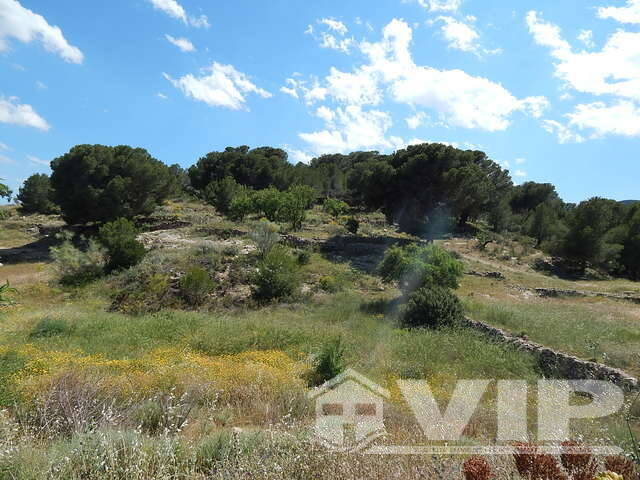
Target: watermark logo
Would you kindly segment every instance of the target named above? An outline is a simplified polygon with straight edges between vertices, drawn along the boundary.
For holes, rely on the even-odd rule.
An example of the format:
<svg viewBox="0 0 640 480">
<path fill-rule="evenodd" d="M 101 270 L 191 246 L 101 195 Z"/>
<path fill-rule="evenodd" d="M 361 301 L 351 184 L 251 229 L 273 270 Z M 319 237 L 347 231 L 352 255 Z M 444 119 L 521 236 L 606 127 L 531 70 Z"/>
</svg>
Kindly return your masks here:
<svg viewBox="0 0 640 480">
<path fill-rule="evenodd" d="M 370 445 L 386 433 L 384 421 L 384 400 L 389 398 L 388 391 L 355 371 L 350 369 L 308 394 L 316 403 L 315 433 L 319 441 L 330 449 L 341 452 L 361 452 L 371 454 L 464 454 L 512 454 L 515 447 L 499 443 L 526 442 L 530 440 L 528 416 L 529 386 L 526 381 L 463 380 L 458 382 L 447 406 L 441 408 L 428 383 L 420 380 L 398 380 L 398 387 L 421 429 L 425 440 L 432 442 L 444 442 L 446 446 L 406 446 Z M 548 444 L 540 448 L 547 453 L 558 453 L 561 442 L 570 439 L 570 422 L 574 419 L 596 419 L 617 413 L 624 406 L 624 392 L 611 382 L 591 380 L 540 380 L 537 385 L 537 440 Z M 474 446 L 456 446 L 456 442 L 462 443 L 465 430 L 489 388 L 494 382 L 497 390 L 496 406 L 497 424 L 496 445 Z M 620 448 L 606 446 L 591 446 L 591 451 L 596 454 L 613 455 L 620 453 Z M 574 401 L 577 394 L 585 400 L 578 404 Z"/>
<path fill-rule="evenodd" d="M 361 450 L 378 438 L 385 434 L 384 417 L 383 418 L 384 399 L 389 398 L 389 392 L 352 369 L 348 370 L 309 393 L 310 398 L 315 399 L 316 405 L 316 415 L 315 432 L 317 437 L 324 445 L 333 450 L 344 452 Z"/>
</svg>

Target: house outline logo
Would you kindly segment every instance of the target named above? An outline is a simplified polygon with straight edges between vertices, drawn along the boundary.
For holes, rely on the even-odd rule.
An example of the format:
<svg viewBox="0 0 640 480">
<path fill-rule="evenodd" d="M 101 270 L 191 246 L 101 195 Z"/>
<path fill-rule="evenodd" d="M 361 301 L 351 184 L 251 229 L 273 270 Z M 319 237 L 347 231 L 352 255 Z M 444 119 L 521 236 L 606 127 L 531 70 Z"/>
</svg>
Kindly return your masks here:
<svg viewBox="0 0 640 480">
<path fill-rule="evenodd" d="M 315 431 L 317 438 L 325 447 L 338 452 L 353 452 L 361 450 L 378 438 L 386 434 L 383 415 L 384 407 L 384 399 L 388 399 L 391 395 L 388 391 L 352 369 L 348 369 L 344 372 L 308 393 L 308 398 L 315 401 L 316 414 Z"/>
</svg>

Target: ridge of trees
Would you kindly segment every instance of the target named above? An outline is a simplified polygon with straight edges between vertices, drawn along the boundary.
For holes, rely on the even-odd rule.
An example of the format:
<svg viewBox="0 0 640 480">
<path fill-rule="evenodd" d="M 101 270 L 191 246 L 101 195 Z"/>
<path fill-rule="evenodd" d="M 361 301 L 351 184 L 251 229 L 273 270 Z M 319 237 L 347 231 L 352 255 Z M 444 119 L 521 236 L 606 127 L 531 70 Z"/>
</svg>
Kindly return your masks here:
<svg viewBox="0 0 640 480">
<path fill-rule="evenodd" d="M 563 202 L 552 184 L 531 182 L 514 185 L 509 172 L 480 151 L 462 150 L 436 143 L 410 146 L 388 155 L 373 151 L 323 155 L 306 164 L 291 165 L 284 150 L 271 147 L 228 147 L 224 151 L 207 153 L 186 171 L 177 165 L 168 167 L 143 149 L 126 146 L 79 145 L 53 161 L 49 190 L 43 177 L 28 179 L 18 197 L 25 211 L 58 206 L 65 220 L 71 223 L 103 222 L 147 214 L 168 197 L 180 191 L 194 194 L 215 205 L 221 213 L 241 221 L 249 213 L 258 213 L 274 221 L 290 221 L 292 229 L 300 228 L 307 210 L 314 202 L 335 199 L 363 211 L 382 211 L 390 223 L 398 224 L 400 230 L 428 238 L 444 233 L 468 229 L 469 223 L 486 225 L 487 231 L 498 233 L 509 232 L 531 236 L 538 248 L 570 260 L 583 267 L 590 264 L 613 273 L 640 279 L 640 203 L 622 202 L 595 197 L 576 205 Z"/>
</svg>

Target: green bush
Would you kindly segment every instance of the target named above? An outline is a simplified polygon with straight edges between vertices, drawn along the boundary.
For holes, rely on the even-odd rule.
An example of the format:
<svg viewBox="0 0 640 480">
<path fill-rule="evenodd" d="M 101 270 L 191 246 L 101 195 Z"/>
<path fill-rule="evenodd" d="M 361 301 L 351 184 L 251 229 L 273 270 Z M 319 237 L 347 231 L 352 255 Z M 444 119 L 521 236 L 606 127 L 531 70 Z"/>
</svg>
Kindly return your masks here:
<svg viewBox="0 0 640 480">
<path fill-rule="evenodd" d="M 249 233 L 249 237 L 254 241 L 261 257 L 265 257 L 280 240 L 280 236 L 278 232 L 279 228 L 277 225 L 267 220 L 263 219 L 255 223 L 251 232 Z"/>
<path fill-rule="evenodd" d="M 345 348 L 341 338 L 339 337 L 325 343 L 322 347 L 314 362 L 313 369 L 309 377 L 309 386 L 318 386 L 335 377 L 344 371 L 346 367 L 345 358 Z"/>
<path fill-rule="evenodd" d="M 404 308 L 403 317 L 403 323 L 406 327 L 413 328 L 425 327 L 430 328 L 450 327 L 460 324 L 464 317 L 464 310 L 461 303 L 456 295 L 448 289 L 440 287 L 432 287 L 430 288 L 421 288 L 417 290 L 410 295 Z"/>
<path fill-rule="evenodd" d="M 322 276 L 319 281 L 319 285 L 321 289 L 327 292 L 331 293 L 335 293 L 339 291 L 341 287 L 339 281 L 333 276 L 328 275 L 326 276 Z"/>
<path fill-rule="evenodd" d="M 100 228 L 99 233 L 99 239 L 103 246 L 107 249 L 108 259 L 107 269 L 111 271 L 113 270 L 129 268 L 139 263 L 146 253 L 144 246 L 136 239 L 137 234 L 137 230 L 132 222 L 124 218 L 120 218 L 112 222 L 107 223 Z"/>
<path fill-rule="evenodd" d="M 105 249 L 96 241 L 90 240 L 84 250 L 80 249 L 73 245 L 69 235 L 63 236 L 64 242 L 59 246 L 50 249 L 54 267 L 58 274 L 60 283 L 67 285 L 81 285 L 87 283 L 96 279 L 103 275 L 106 264 L 107 255 Z"/>
<path fill-rule="evenodd" d="M 323 207 L 324 211 L 332 216 L 332 217 L 337 218 L 342 215 L 345 215 L 349 210 L 349 205 L 342 201 L 335 199 L 331 198 L 327 198 L 324 203 Z"/>
<path fill-rule="evenodd" d="M 297 252 L 297 260 L 299 265 L 304 266 L 302 265 L 307 265 L 310 263 L 311 259 L 312 252 L 308 249 L 304 249 Z"/>
<path fill-rule="evenodd" d="M 69 332 L 70 328 L 68 324 L 64 319 L 54 318 L 47 318 L 42 319 L 35 325 L 30 334 L 30 338 L 45 338 L 63 335 Z"/>
<path fill-rule="evenodd" d="M 258 269 L 253 279 L 253 295 L 257 300 L 264 301 L 269 301 L 283 298 L 291 296 L 296 290 L 299 280 L 299 267 L 296 260 L 285 246 L 275 245 L 258 265 Z"/>
<path fill-rule="evenodd" d="M 0 305 L 5 304 L 13 304 L 13 300 L 9 296 L 17 293 L 16 289 L 10 286 L 9 280 L 7 280 L 5 284 L 0 286 Z"/>
<path fill-rule="evenodd" d="M 280 211 L 283 204 L 283 200 L 282 193 L 277 189 L 273 187 L 257 191 L 253 195 L 253 200 L 255 211 L 263 216 L 270 221 L 274 222 L 278 220 Z"/>
<path fill-rule="evenodd" d="M 451 254 L 441 247 L 434 245 L 421 246 L 415 243 L 403 247 L 395 246 L 388 249 L 378 269 L 384 281 L 399 281 L 399 287 L 405 294 L 423 287 L 439 287 L 456 289 L 460 278 L 463 274 L 463 264 Z"/>
<path fill-rule="evenodd" d="M 242 187 L 231 177 L 226 177 L 221 180 L 215 182 L 211 182 L 204 190 L 204 196 L 208 203 L 212 205 L 221 213 L 225 215 L 229 213 L 232 202 Z"/>
<path fill-rule="evenodd" d="M 360 223 L 359 220 L 354 217 L 349 217 L 351 218 L 348 218 L 345 224 L 346 229 L 352 234 L 355 235 L 357 234 L 360 227 Z"/>
<path fill-rule="evenodd" d="M 254 204 L 251 191 L 243 189 L 237 193 L 231 201 L 228 214 L 229 218 L 234 221 L 242 222 L 247 215 L 251 214 L 254 210 Z"/>
<path fill-rule="evenodd" d="M 208 272 L 200 267 L 195 267 L 190 270 L 180 279 L 179 286 L 183 298 L 192 306 L 198 306 L 202 305 L 213 290 L 215 285 Z"/>
</svg>

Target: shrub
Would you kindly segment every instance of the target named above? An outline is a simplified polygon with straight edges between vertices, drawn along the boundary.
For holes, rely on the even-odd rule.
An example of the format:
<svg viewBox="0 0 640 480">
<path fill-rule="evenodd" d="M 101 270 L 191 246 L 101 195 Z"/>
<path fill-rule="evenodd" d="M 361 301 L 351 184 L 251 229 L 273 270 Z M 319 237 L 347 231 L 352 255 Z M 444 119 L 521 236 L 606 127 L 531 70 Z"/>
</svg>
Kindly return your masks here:
<svg viewBox="0 0 640 480">
<path fill-rule="evenodd" d="M 310 373 L 309 382 L 310 386 L 318 386 L 335 377 L 344 371 L 346 367 L 344 356 L 345 356 L 345 348 L 341 338 L 339 337 L 325 343 L 321 349 L 315 360 L 312 372 Z"/>
<path fill-rule="evenodd" d="M 5 284 L 0 286 L 0 304 L 12 304 L 13 302 L 9 295 L 16 294 L 17 290 L 11 286 L 8 279 Z"/>
<path fill-rule="evenodd" d="M 388 249 L 379 267 L 379 273 L 386 282 L 394 280 L 399 282 L 399 287 L 405 294 L 421 287 L 429 287 L 458 288 L 458 283 L 463 273 L 463 265 L 451 254 L 441 247 L 434 245 L 422 246 L 414 244 L 403 247 L 395 246 Z"/>
<path fill-rule="evenodd" d="M 491 469 L 488 463 L 484 458 L 475 456 L 477 457 L 472 457 L 466 460 L 463 465 L 463 473 L 465 480 L 489 480 L 492 478 L 492 474 Z"/>
<path fill-rule="evenodd" d="M 125 146 L 80 145 L 73 148 L 66 154 L 52 161 L 51 184 L 54 190 L 55 203 L 59 205 L 65 220 L 70 223 L 106 222 L 122 217 L 131 218 L 137 215 L 151 214 L 157 206 L 176 190 L 176 178 L 165 164 L 154 158 L 144 149 Z"/>
<path fill-rule="evenodd" d="M 253 199 L 255 211 L 259 213 L 272 222 L 278 221 L 279 213 L 282 207 L 283 201 L 282 193 L 277 189 L 273 187 L 269 187 L 269 188 L 257 191 L 253 195 Z"/>
<path fill-rule="evenodd" d="M 120 218 L 101 227 L 99 231 L 99 239 L 103 246 L 107 249 L 108 255 L 108 262 L 107 266 L 108 270 L 125 269 L 140 263 L 146 252 L 144 247 L 136 238 L 137 230 L 132 222 L 124 218 Z"/>
<path fill-rule="evenodd" d="M 85 250 L 75 247 L 71 241 L 69 236 L 63 236 L 64 241 L 61 245 L 50 249 L 54 267 L 58 274 L 60 283 L 68 285 L 82 285 L 98 278 L 103 275 L 106 263 L 106 252 L 102 246 L 97 242 L 93 240 L 89 241 Z"/>
<path fill-rule="evenodd" d="M 352 234 L 355 235 L 357 234 L 360 226 L 360 224 L 359 220 L 354 217 L 349 217 L 351 218 L 348 218 L 345 224 L 346 229 Z"/>
<path fill-rule="evenodd" d="M 45 338 L 63 335 L 69 332 L 70 328 L 66 321 L 62 319 L 53 318 L 43 318 L 34 327 L 30 334 L 30 338 Z"/>
<path fill-rule="evenodd" d="M 299 267 L 296 261 L 287 248 L 280 245 L 276 245 L 268 252 L 264 258 L 258 265 L 258 269 L 253 280 L 253 292 L 254 298 L 263 301 L 268 301 L 288 297 L 294 293 L 298 285 Z"/>
<path fill-rule="evenodd" d="M 281 193 L 281 204 L 278 213 L 278 220 L 284 222 L 288 222 L 292 230 L 300 230 L 305 219 L 308 200 L 302 192 L 301 193 L 299 186 L 289 191 Z"/>
<path fill-rule="evenodd" d="M 438 328 L 454 326 L 460 323 L 464 316 L 464 311 L 462 305 L 456 295 L 447 289 L 439 287 L 434 287 L 428 288 L 424 287 L 412 293 L 409 297 L 403 313 L 403 321 L 404 325 L 411 328 L 416 327 Z"/>
<path fill-rule="evenodd" d="M 327 198 L 324 203 L 323 207 L 324 211 L 332 216 L 332 217 L 337 218 L 342 215 L 345 215 L 349 210 L 349 205 L 342 201 L 335 199 L 331 198 Z"/>
<path fill-rule="evenodd" d="M 261 257 L 265 257 L 280 240 L 280 236 L 278 232 L 279 229 L 277 225 L 268 221 L 263 219 L 255 223 L 252 230 L 249 234 L 249 236 L 256 244 L 256 246 Z"/>
<path fill-rule="evenodd" d="M 297 260 L 299 265 L 307 265 L 310 263 L 311 259 L 312 252 L 308 249 L 304 249 L 297 252 Z"/>
<path fill-rule="evenodd" d="M 240 191 L 241 187 L 232 177 L 226 177 L 216 182 L 211 182 L 204 191 L 204 198 L 221 213 L 225 215 L 229 213 L 232 202 L 238 192 Z"/>
<path fill-rule="evenodd" d="M 235 195 L 230 204 L 228 216 L 234 221 L 238 221 L 242 222 L 246 216 L 253 212 L 254 208 L 254 203 L 250 191 L 243 189 Z"/>
<path fill-rule="evenodd" d="M 321 289 L 327 292 L 332 293 L 337 293 L 340 289 L 340 285 L 337 279 L 333 276 L 327 275 L 329 276 L 322 276 L 319 281 L 319 285 Z"/>
<path fill-rule="evenodd" d="M 203 304 L 208 296 L 213 290 L 215 285 L 208 272 L 200 267 L 194 267 L 185 274 L 180 280 L 179 285 L 182 296 L 190 305 L 198 306 Z"/>
<path fill-rule="evenodd" d="M 34 213 L 49 214 L 56 213 L 58 209 L 52 200 L 53 196 L 53 189 L 52 189 L 49 176 L 45 174 L 34 174 L 27 179 L 19 190 L 17 199 L 20 203 L 21 210 L 26 213 Z"/>
</svg>

